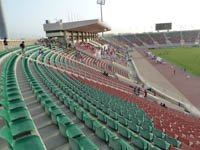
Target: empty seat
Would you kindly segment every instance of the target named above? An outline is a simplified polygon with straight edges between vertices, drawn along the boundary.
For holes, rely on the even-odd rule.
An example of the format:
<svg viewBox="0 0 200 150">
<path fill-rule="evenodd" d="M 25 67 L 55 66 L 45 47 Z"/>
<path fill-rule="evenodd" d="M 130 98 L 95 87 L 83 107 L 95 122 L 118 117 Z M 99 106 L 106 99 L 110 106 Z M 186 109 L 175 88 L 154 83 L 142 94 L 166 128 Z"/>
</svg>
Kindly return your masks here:
<svg viewBox="0 0 200 150">
<path fill-rule="evenodd" d="M 69 124 L 71 125 L 67 125 L 66 130 L 66 137 L 71 138 L 77 137 L 81 135 L 83 135 L 83 133 L 81 129 L 79 128 L 74 124 Z"/>
<path fill-rule="evenodd" d="M 129 145 L 123 140 L 116 136 L 111 138 L 110 137 L 109 146 L 114 150 L 134 150 L 134 148 Z"/>
<path fill-rule="evenodd" d="M 128 139 L 132 138 L 131 137 L 131 131 L 125 127 L 119 124 L 118 125 L 118 130 L 119 134 Z"/>
<path fill-rule="evenodd" d="M 165 138 L 167 142 L 175 147 L 180 147 L 181 146 L 181 142 L 171 137 L 167 136 Z"/>
<path fill-rule="evenodd" d="M 107 122 L 106 115 L 102 112 L 98 110 L 97 111 L 97 116 L 99 120 L 105 123 Z"/>
<path fill-rule="evenodd" d="M 95 129 L 95 134 L 100 138 L 106 142 L 110 141 L 109 140 L 108 129 L 104 127 L 99 127 Z"/>
<path fill-rule="evenodd" d="M 89 108 L 90 113 L 95 116 L 97 116 L 97 112 L 96 109 L 97 111 L 96 107 L 95 107 L 92 105 L 90 105 Z"/>
<path fill-rule="evenodd" d="M 136 135 L 132 135 L 132 136 L 131 140 L 134 145 L 139 148 L 143 150 L 147 150 L 148 147 L 148 143 L 140 137 Z"/>
<path fill-rule="evenodd" d="M 22 119 L 12 122 L 9 124 L 11 133 L 13 137 L 18 136 L 23 134 L 28 133 L 35 130 L 35 128 L 32 120 L 30 119 Z"/>
<path fill-rule="evenodd" d="M 63 136 L 67 137 L 66 132 L 68 125 L 73 124 L 73 122 L 70 118 L 65 115 L 61 115 L 57 117 L 57 120 L 59 128 L 60 131 Z"/>
<path fill-rule="evenodd" d="M 164 150 L 168 150 L 170 148 L 170 144 L 163 140 L 159 138 L 154 138 L 154 140 L 153 141 L 156 146 Z"/>
<path fill-rule="evenodd" d="M 79 136 L 81 137 L 73 138 L 69 138 L 69 144 L 71 149 L 74 150 L 99 150 L 99 149 L 88 137 L 84 136 Z"/>
<path fill-rule="evenodd" d="M 128 125 L 128 122 L 126 118 L 122 116 L 118 115 L 118 121 L 122 124 L 126 126 Z"/>
<path fill-rule="evenodd" d="M 30 136 L 26 136 L 18 140 L 14 141 L 12 145 L 13 149 L 14 150 L 45 150 L 44 146 L 40 140 L 40 138 L 36 135 L 28 135 Z"/>
<path fill-rule="evenodd" d="M 140 129 L 140 132 L 139 133 L 142 137 L 151 142 L 152 140 L 153 142 L 153 134 L 149 132 L 151 131 L 149 131 L 144 129 Z"/>
<path fill-rule="evenodd" d="M 52 122 L 55 124 L 57 124 L 57 116 L 63 115 L 64 114 L 61 109 L 55 107 L 51 109 L 50 108 Z"/>
<path fill-rule="evenodd" d="M 76 114 L 77 118 L 79 118 L 82 122 L 83 120 L 83 116 L 85 112 L 81 107 L 78 107 L 77 111 L 76 109 Z"/>
<path fill-rule="evenodd" d="M 129 121 L 128 124 L 129 129 L 135 132 L 135 133 L 139 133 L 140 128 L 139 128 L 138 124 L 137 126 L 134 122 Z"/>
<path fill-rule="evenodd" d="M 107 125 L 111 128 L 115 130 L 118 130 L 118 122 L 109 117 L 107 117 Z"/>
<path fill-rule="evenodd" d="M 158 138 L 164 138 L 165 136 L 165 134 L 159 130 L 154 128 L 153 131 L 154 136 L 156 136 Z"/>
</svg>

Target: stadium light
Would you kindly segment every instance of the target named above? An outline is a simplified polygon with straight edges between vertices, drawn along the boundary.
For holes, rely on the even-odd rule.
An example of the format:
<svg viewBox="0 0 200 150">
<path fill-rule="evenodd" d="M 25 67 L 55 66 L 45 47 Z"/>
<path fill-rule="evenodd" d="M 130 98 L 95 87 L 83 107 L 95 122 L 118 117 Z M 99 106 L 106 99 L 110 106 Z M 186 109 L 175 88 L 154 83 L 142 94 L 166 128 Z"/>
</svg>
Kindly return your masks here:
<svg viewBox="0 0 200 150">
<path fill-rule="evenodd" d="M 105 5 L 105 0 L 97 0 L 97 4 L 101 5 L 100 6 L 101 16 L 101 22 L 103 22 L 103 16 L 102 9 L 102 5 Z M 103 33 L 102 31 L 102 35 L 103 37 Z"/>
<path fill-rule="evenodd" d="M 102 9 L 102 5 L 105 5 L 105 0 L 97 0 L 97 4 L 101 5 L 100 6 L 101 16 L 101 20 L 103 23 L 103 16 Z"/>
</svg>

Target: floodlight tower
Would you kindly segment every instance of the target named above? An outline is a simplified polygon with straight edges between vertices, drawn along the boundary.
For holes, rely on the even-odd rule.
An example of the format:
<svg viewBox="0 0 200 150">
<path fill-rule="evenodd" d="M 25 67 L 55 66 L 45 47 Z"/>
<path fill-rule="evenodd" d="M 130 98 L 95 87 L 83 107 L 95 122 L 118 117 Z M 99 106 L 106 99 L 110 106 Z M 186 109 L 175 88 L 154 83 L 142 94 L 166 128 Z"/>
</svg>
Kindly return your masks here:
<svg viewBox="0 0 200 150">
<path fill-rule="evenodd" d="M 105 0 L 97 0 L 97 4 L 101 5 L 100 6 L 101 16 L 101 22 L 103 22 L 103 18 L 102 5 L 105 5 Z M 102 35 L 103 37 L 103 33 L 102 31 Z"/>
<path fill-rule="evenodd" d="M 7 34 L 5 22 L 4 16 L 3 12 L 2 1 L 0 0 L 0 39 L 7 38 Z"/>
</svg>

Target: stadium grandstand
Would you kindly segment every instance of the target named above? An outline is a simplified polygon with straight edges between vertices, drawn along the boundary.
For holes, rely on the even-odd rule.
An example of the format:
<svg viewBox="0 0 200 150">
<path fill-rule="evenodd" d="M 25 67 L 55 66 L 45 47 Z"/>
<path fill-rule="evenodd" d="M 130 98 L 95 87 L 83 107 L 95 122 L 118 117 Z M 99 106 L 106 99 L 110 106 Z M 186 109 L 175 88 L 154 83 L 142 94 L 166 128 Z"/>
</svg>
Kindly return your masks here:
<svg viewBox="0 0 200 150">
<path fill-rule="evenodd" d="M 124 34 L 109 36 L 99 36 L 103 32 L 111 31 L 111 27 L 105 23 L 97 19 L 62 23 L 62 20 L 52 23 L 47 20 L 43 26 L 47 38 L 43 38 L 38 40 L 24 40 L 26 46 L 24 55 L 19 45 L 23 40 L 8 40 L 8 48 L 4 40 L 0 40 L 0 150 L 200 150 L 200 107 L 199 103 L 198 90 L 200 83 L 199 79 L 191 75 L 189 76 L 186 70 L 171 69 L 172 65 L 162 59 L 154 54 L 151 49 L 191 48 L 200 46 L 200 30 L 163 32 L 134 34 Z M 197 87 L 191 90 L 194 94 L 187 92 L 191 86 Z M 179 86 L 175 86 L 177 82 Z"/>
</svg>

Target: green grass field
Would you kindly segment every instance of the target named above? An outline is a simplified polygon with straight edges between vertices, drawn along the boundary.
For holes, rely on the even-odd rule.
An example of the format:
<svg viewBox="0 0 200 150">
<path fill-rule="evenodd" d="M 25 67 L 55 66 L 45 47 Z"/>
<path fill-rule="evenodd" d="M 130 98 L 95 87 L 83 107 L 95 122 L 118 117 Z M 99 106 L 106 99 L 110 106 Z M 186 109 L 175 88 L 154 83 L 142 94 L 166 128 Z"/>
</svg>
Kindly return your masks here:
<svg viewBox="0 0 200 150">
<path fill-rule="evenodd" d="M 159 56 L 169 62 L 173 64 L 175 64 L 182 69 L 185 68 L 186 68 L 186 71 L 189 72 L 198 77 L 200 77 L 200 48 L 172 48 L 168 49 L 158 49 L 152 50 L 152 53 L 157 54 L 155 55 Z"/>
</svg>

